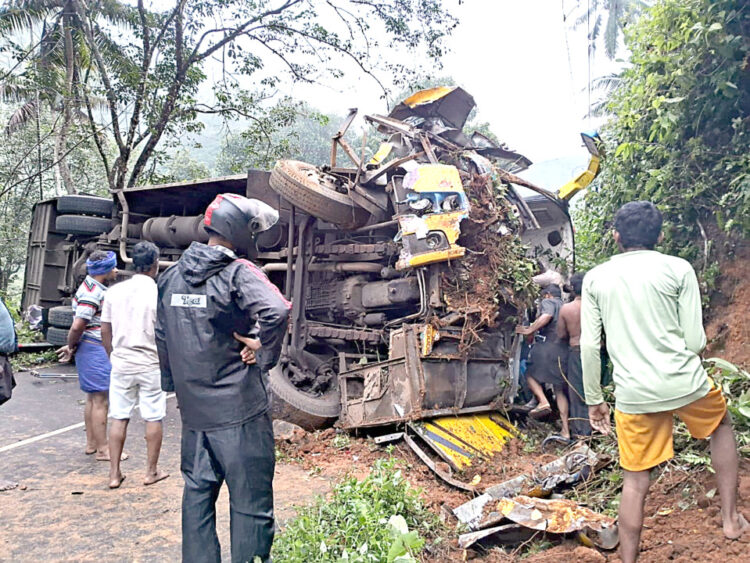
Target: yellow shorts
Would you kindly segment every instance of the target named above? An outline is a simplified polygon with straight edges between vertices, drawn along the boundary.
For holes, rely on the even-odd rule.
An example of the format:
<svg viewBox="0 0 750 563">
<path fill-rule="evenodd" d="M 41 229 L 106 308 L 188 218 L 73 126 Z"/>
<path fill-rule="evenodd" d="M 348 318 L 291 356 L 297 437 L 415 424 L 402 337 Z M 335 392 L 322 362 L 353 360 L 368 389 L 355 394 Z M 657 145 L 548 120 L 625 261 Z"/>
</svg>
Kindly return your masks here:
<svg viewBox="0 0 750 563">
<path fill-rule="evenodd" d="M 628 414 L 615 410 L 615 421 L 621 465 L 624 469 L 631 471 L 641 471 L 650 469 L 673 457 L 673 414 L 677 415 L 686 425 L 692 436 L 697 439 L 707 439 L 719 426 L 727 411 L 726 402 L 720 389 L 714 386 L 710 392 L 704 397 L 673 411 L 638 414 Z"/>
</svg>

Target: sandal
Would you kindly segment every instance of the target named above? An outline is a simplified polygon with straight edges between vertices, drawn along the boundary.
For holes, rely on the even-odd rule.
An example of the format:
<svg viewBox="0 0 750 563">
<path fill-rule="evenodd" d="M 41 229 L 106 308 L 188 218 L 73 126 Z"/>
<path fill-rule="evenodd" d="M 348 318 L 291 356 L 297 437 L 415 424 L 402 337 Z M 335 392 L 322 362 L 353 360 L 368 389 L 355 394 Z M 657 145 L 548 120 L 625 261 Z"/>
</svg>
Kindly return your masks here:
<svg viewBox="0 0 750 563">
<path fill-rule="evenodd" d="M 541 405 L 536 407 L 529 412 L 529 416 L 535 419 L 539 419 L 543 418 L 547 416 L 551 413 L 551 407 L 548 403 L 548 405 Z"/>
<path fill-rule="evenodd" d="M 576 442 L 570 438 L 565 438 L 564 436 L 555 434 L 547 437 L 542 441 L 541 448 L 544 452 L 548 445 L 553 444 L 557 444 L 565 446 L 568 446 Z"/>
</svg>

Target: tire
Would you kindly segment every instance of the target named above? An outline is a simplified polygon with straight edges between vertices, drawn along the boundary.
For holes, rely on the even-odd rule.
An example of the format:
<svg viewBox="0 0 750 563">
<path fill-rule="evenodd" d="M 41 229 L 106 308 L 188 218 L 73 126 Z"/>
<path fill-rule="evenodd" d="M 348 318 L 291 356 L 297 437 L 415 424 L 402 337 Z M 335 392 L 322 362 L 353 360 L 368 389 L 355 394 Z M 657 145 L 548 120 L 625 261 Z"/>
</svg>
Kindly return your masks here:
<svg viewBox="0 0 750 563">
<path fill-rule="evenodd" d="M 77 215 L 61 215 L 56 218 L 55 227 L 56 231 L 67 234 L 94 236 L 109 232 L 112 227 L 112 220 L 108 218 Z"/>
<path fill-rule="evenodd" d="M 113 208 L 113 200 L 101 197 L 84 195 L 64 195 L 57 198 L 57 210 L 58 214 L 68 214 L 89 215 L 105 217 L 111 217 Z"/>
<path fill-rule="evenodd" d="M 269 182 L 272 188 L 289 202 L 309 214 L 322 220 L 335 224 L 344 229 L 352 229 L 365 225 L 370 216 L 369 212 L 354 203 L 348 195 L 339 192 L 334 188 L 333 176 L 323 173 L 313 165 L 298 161 L 290 160 L 279 160 L 271 173 Z"/>
<path fill-rule="evenodd" d="M 72 306 L 61 306 L 50 308 L 48 312 L 48 322 L 50 326 L 68 329 L 72 326 L 75 313 Z"/>
<path fill-rule="evenodd" d="M 61 328 L 50 326 L 48 329 L 46 337 L 46 341 L 50 344 L 54 346 L 64 346 L 67 344 L 68 328 Z"/>
<path fill-rule="evenodd" d="M 302 391 L 293 385 L 284 372 L 283 368 L 279 364 L 268 373 L 268 387 L 271 397 L 271 410 L 272 418 L 286 421 L 297 425 L 309 431 L 331 426 L 338 418 L 340 413 L 340 399 L 337 391 L 330 392 L 322 397 L 314 397 Z"/>
</svg>

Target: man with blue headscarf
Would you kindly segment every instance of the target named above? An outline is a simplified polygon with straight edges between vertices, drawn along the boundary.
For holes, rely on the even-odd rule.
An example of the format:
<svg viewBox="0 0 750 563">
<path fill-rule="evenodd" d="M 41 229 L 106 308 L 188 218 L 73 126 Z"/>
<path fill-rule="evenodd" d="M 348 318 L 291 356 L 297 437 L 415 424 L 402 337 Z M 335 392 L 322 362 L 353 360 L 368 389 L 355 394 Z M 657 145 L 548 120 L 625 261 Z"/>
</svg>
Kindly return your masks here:
<svg viewBox="0 0 750 563">
<path fill-rule="evenodd" d="M 79 288 L 73 300 L 74 320 L 69 332 L 67 346 L 61 348 L 57 351 L 61 361 L 70 361 L 75 354 L 80 389 L 86 393 L 84 416 L 87 442 L 85 454 L 95 454 L 98 461 L 109 461 L 109 451 L 107 439 L 107 429 L 108 397 L 111 367 L 110 360 L 102 343 L 101 330 L 101 310 L 108 283 L 113 282 L 117 275 L 117 260 L 114 251 L 93 251 L 86 262 L 88 274 Z"/>
</svg>

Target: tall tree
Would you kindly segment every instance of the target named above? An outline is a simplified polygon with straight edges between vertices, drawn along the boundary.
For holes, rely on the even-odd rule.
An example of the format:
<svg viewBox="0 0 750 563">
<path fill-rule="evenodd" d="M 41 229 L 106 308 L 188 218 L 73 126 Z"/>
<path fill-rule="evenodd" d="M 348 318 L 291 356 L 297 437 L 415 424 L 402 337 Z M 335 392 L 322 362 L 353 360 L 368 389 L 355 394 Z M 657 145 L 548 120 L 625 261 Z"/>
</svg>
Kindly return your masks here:
<svg viewBox="0 0 750 563">
<path fill-rule="evenodd" d="M 378 77 L 381 70 L 396 78 L 408 76 L 417 57 L 404 64 L 405 53 L 419 53 L 437 62 L 443 52 L 443 41 L 457 22 L 443 10 L 442 0 L 400 0 L 396 2 L 365 0 L 260 0 L 253 2 L 238 0 L 177 0 L 155 4 L 160 11 L 149 10 L 143 0 L 138 0 L 133 34 L 110 35 L 115 43 L 128 53 L 128 58 L 109 65 L 96 34 L 104 29 L 97 23 L 91 0 L 69 0 L 74 7 L 97 70 L 97 87 L 84 90 L 84 100 L 88 106 L 88 96 L 100 94 L 107 102 L 106 124 L 111 130 L 118 154 L 112 160 L 100 146 L 100 154 L 112 191 L 136 184 L 165 137 L 201 127 L 195 118 L 201 112 L 256 119 L 267 111 L 268 102 L 280 84 L 280 68 L 294 81 L 342 80 L 348 65 L 371 76 L 384 88 Z M 210 63 L 221 66 L 221 77 L 212 84 L 213 98 L 209 103 L 198 102 L 198 87 L 207 79 L 206 66 Z M 89 110 L 92 131 L 102 124 Z"/>
<path fill-rule="evenodd" d="M 60 195 L 52 171 L 55 165 L 54 147 L 61 114 L 41 106 L 38 135 L 35 127 L 23 127 L 14 134 L 12 142 L 5 143 L 0 153 L 0 293 L 13 289 L 21 289 L 15 284 L 9 287 L 10 282 L 23 271 L 25 260 L 33 205 L 43 199 Z M 74 129 L 71 133 L 66 159 L 79 190 L 87 193 L 104 194 L 108 192 L 107 182 L 101 170 L 95 150 L 85 135 L 81 135 L 81 129 Z M 0 103 L 0 120 L 7 120 L 15 110 Z M 37 159 L 37 150 L 42 156 Z"/>
<path fill-rule="evenodd" d="M 74 121 L 82 122 L 83 110 L 81 90 L 90 75 L 92 68 L 89 51 L 83 35 L 83 30 L 72 0 L 9 0 L 0 10 L 0 28 L 5 50 L 11 52 L 13 65 L 0 81 L 0 95 L 3 100 L 20 104 L 8 121 L 6 128 L 8 134 L 15 133 L 32 119 L 38 124 L 42 104 L 61 114 L 56 127 L 56 142 L 53 147 L 56 173 L 69 193 L 76 192 L 76 185 L 67 162 L 68 140 Z M 132 10 L 121 2 L 107 0 L 96 4 L 89 18 L 100 24 L 104 22 L 115 25 L 127 25 Z M 103 47 L 111 65 L 114 57 L 123 57 L 122 53 L 98 30 L 93 36 Z M 24 45 L 18 40 L 31 36 L 30 45 Z"/>
<path fill-rule="evenodd" d="M 617 53 L 625 27 L 634 20 L 637 15 L 651 3 L 645 0 L 576 0 L 576 7 L 573 13 L 574 18 L 573 28 L 580 28 L 586 26 L 589 45 L 589 53 L 594 54 L 600 42 L 603 44 L 606 56 L 610 59 L 614 59 Z"/>
</svg>

